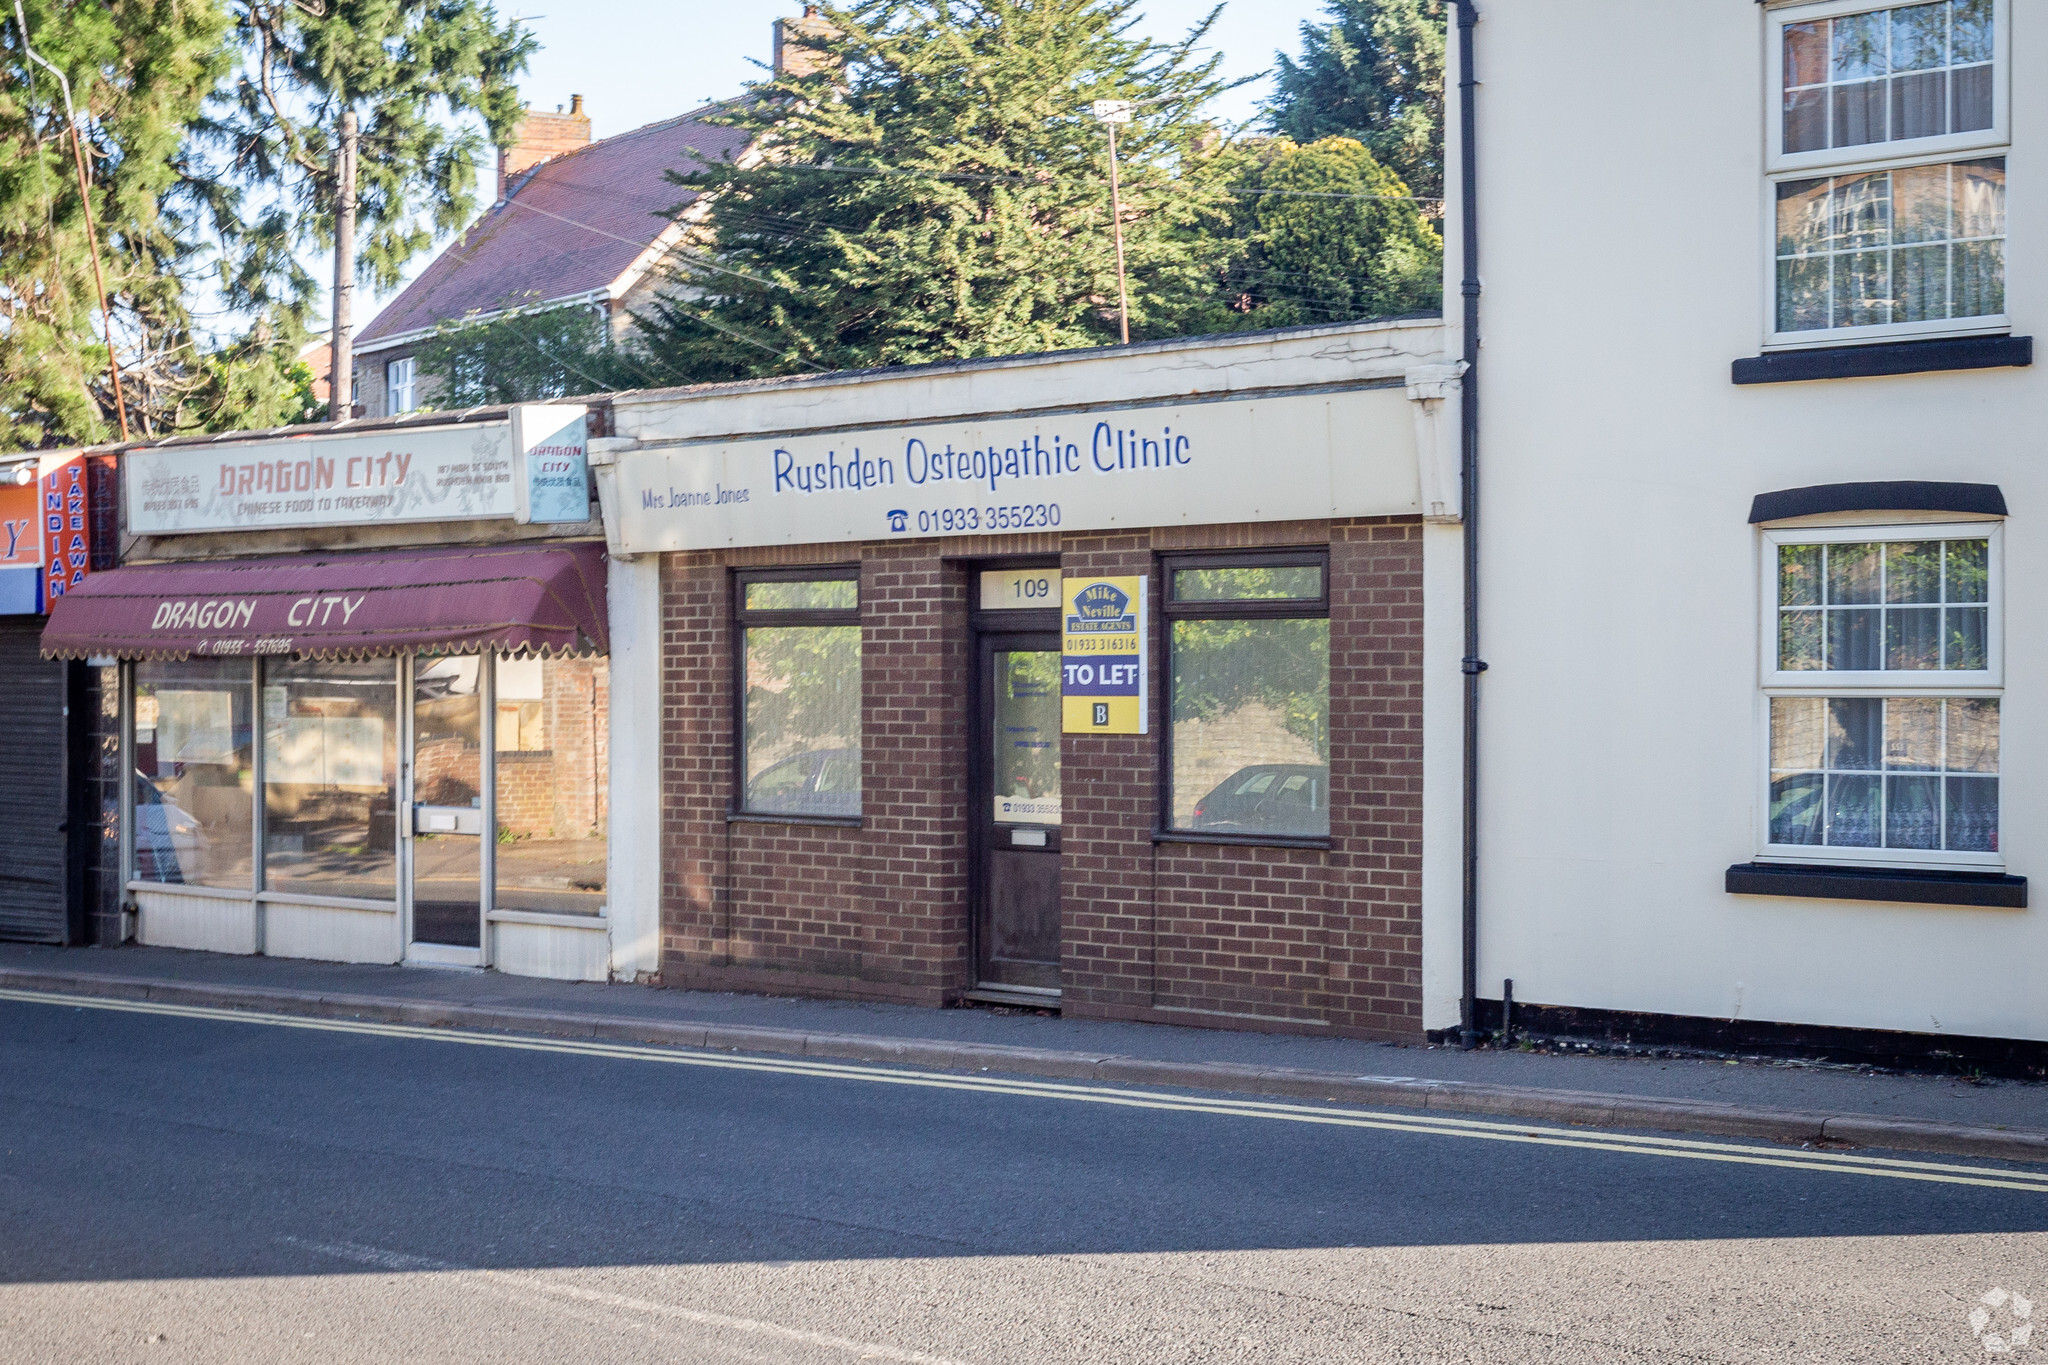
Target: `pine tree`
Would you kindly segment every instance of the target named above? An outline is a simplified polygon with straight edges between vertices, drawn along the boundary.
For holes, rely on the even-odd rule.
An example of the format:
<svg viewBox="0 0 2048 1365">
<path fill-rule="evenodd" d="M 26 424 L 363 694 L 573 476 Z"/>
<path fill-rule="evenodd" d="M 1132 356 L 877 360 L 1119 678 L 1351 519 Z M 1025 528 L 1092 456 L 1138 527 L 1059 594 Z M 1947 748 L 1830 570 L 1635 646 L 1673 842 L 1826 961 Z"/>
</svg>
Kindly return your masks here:
<svg viewBox="0 0 2048 1365">
<path fill-rule="evenodd" d="M 1275 94 L 1267 112 L 1271 130 L 1304 145 L 1331 136 L 1354 137 L 1419 196 L 1432 199 L 1442 196 L 1443 93 L 1446 29 L 1444 0 L 1327 0 L 1328 22 L 1301 24 L 1302 53 L 1298 60 L 1279 53 Z"/>
<path fill-rule="evenodd" d="M 225 13 L 204 0 L 104 0 L 91 5 L 24 0 L 0 10 L 0 259 L 0 450 L 88 442 L 114 434 L 115 410 L 86 213 L 70 136 L 73 112 L 89 180 L 90 208 L 132 430 L 139 436 L 209 421 L 219 389 L 277 369 L 269 351 L 246 351 L 202 360 L 184 295 L 191 276 L 206 264 L 206 237 L 222 242 L 235 236 L 235 200 L 193 170 L 183 150 L 188 128 L 231 64 Z M 283 409 L 257 403 L 259 421 Z"/>
<path fill-rule="evenodd" d="M 862 0 L 847 7 L 822 6 L 806 55 L 721 115 L 753 136 L 759 155 L 677 174 L 677 183 L 711 195 L 703 238 L 676 255 L 669 295 L 636 317 L 642 340 L 638 364 L 672 382 L 922 362 L 1105 344 L 1116 340 L 1117 289 L 1104 129 L 1088 113 L 1097 98 L 1143 101 L 1118 136 L 1133 336 L 1172 330 L 1188 296 L 1205 288 L 1198 222 L 1220 218 L 1224 196 L 1177 173 L 1213 135 L 1201 110 L 1222 88 L 1215 59 L 1194 55 L 1210 21 L 1169 46 L 1131 36 L 1138 0 Z"/>
<path fill-rule="evenodd" d="M 335 247 L 342 186 L 335 155 L 345 124 L 359 121 L 351 243 L 357 280 L 385 290 L 397 285 L 407 264 L 474 215 L 478 168 L 491 146 L 509 141 L 521 110 L 515 82 L 537 44 L 515 19 L 501 22 L 489 0 L 328 0 L 315 6 L 242 0 L 235 6 L 235 36 L 247 55 L 247 71 L 208 129 L 234 180 L 274 196 L 251 234 L 271 248 L 266 256 L 252 255 L 241 282 L 243 302 L 277 300 L 302 311 L 315 286 L 291 261 L 303 246 Z"/>
</svg>

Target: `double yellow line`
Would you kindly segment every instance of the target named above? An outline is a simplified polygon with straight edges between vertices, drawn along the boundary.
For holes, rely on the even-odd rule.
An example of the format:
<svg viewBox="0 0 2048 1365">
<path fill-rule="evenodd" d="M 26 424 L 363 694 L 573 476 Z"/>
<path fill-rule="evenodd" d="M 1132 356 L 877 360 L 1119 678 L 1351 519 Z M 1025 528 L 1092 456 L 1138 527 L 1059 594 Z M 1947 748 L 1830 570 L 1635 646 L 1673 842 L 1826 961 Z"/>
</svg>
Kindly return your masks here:
<svg viewBox="0 0 2048 1365">
<path fill-rule="evenodd" d="M 2048 1171 L 1912 1160 L 1634 1134 L 1608 1134 L 1559 1126 L 1456 1118 L 1427 1112 L 1382 1111 L 1171 1093 L 1029 1079 L 920 1071 L 767 1055 L 716 1053 L 684 1049 L 279 1014 L 0 988 L 0 1001 L 341 1033 L 388 1038 L 845 1081 L 1414 1134 L 2048 1193 Z"/>
</svg>

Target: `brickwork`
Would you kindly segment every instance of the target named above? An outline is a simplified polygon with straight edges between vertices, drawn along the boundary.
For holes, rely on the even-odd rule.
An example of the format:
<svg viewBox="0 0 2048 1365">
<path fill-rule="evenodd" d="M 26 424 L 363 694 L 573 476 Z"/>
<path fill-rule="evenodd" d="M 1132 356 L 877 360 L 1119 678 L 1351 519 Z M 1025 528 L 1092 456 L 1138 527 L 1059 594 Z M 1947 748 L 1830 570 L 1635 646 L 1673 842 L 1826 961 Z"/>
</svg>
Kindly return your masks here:
<svg viewBox="0 0 2048 1365">
<path fill-rule="evenodd" d="M 1155 842 L 1164 718 L 1149 736 L 1066 736 L 1063 751 L 1062 1009 L 1073 1015 L 1412 1039 L 1420 1036 L 1420 959 L 1422 567 L 1419 522 L 1376 520 L 913 542 L 668 556 L 664 568 L 664 982 L 943 1003 L 971 987 L 967 779 L 970 575 L 949 560 L 1058 551 L 1066 574 L 1149 574 L 1158 610 L 1158 553 L 1168 550 L 1327 544 L 1331 559 L 1331 845 L 1328 849 Z M 863 566 L 863 826 L 729 821 L 735 782 L 731 569 L 755 563 L 844 563 L 858 554 Z M 1164 648 L 1153 649 L 1153 697 L 1163 697 Z"/>
</svg>

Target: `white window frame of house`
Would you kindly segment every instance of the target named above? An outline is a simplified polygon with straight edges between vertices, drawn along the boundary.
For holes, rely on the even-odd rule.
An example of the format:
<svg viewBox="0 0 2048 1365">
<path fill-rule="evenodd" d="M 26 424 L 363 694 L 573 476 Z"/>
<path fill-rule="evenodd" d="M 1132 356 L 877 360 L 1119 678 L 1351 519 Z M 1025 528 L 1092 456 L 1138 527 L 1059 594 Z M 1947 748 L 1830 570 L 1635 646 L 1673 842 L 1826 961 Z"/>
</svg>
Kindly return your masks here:
<svg viewBox="0 0 2048 1365">
<path fill-rule="evenodd" d="M 1828 866 L 1875 866 L 1957 871 L 2004 869 L 2004 840 L 1994 852 L 1771 843 L 1772 699 L 1792 697 L 1835 698 L 1839 697 L 1956 699 L 2003 698 L 2003 521 L 1995 520 L 1916 519 L 1896 514 L 1887 521 L 1769 526 L 1760 533 L 1760 633 L 1756 824 L 1755 839 L 1759 862 Z M 1779 668 L 1779 549 L 1783 545 L 1986 539 L 1986 668 L 1979 670 L 1783 670 Z M 2003 713 L 2000 709 L 2000 820 L 2004 815 Z"/>
<path fill-rule="evenodd" d="M 2011 0 L 1993 0 L 1992 123 L 1988 129 L 1795 153 L 1784 153 L 1784 78 L 1783 31 L 1786 26 L 1821 19 L 1913 7 L 1912 1 L 1888 4 L 1873 0 L 1825 0 L 1821 3 L 1786 3 L 1765 10 L 1764 72 L 1766 157 L 1762 209 L 1764 350 L 1794 350 L 1852 342 L 2007 333 L 2013 328 L 2008 314 L 1786 331 L 1778 330 L 1777 187 L 1784 182 L 1955 163 L 2005 155 L 2010 146 L 2010 64 Z M 2011 296 L 2009 251 L 2004 258 L 2007 301 Z M 2012 240 L 2009 196 L 2004 241 Z"/>
<path fill-rule="evenodd" d="M 387 416 L 395 416 L 412 411 L 416 405 L 416 378 L 415 357 L 405 356 L 388 361 L 385 366 L 387 409 Z"/>
</svg>

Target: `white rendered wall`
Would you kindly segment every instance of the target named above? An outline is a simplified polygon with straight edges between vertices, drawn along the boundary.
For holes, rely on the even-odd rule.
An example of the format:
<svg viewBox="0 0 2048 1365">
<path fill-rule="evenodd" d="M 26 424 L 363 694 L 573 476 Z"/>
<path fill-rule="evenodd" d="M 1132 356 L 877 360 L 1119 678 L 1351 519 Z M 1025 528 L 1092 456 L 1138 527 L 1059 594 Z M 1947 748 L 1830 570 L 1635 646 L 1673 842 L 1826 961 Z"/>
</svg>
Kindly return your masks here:
<svg viewBox="0 0 2048 1365">
<path fill-rule="evenodd" d="M 2009 502 L 2001 837 L 2009 873 L 2048 876 L 2048 615 L 2033 596 L 2048 579 L 2048 466 L 2040 450 L 2048 377 L 2037 368 L 1735 387 L 1729 362 L 1758 353 L 1764 330 L 1763 8 L 1755 4 L 1609 0 L 1490 0 L 1479 28 L 1479 151 L 1483 302 L 1483 658 L 1481 995 L 1513 977 L 1518 1002 L 1945 1033 L 2048 1039 L 2048 1002 L 2030 965 L 2048 958 L 2048 905 L 2012 910 L 1728 896 L 1723 871 L 1756 855 L 1761 733 L 1758 534 L 1746 517 L 1755 493 L 1825 483 L 1897 479 L 1996 483 Z M 2008 308 L 2020 336 L 2048 323 L 2048 96 L 2034 76 L 2048 68 L 2048 25 L 2015 23 Z"/>
<path fill-rule="evenodd" d="M 608 575 L 608 603 L 611 640 L 610 675 L 609 821 L 607 914 L 611 936 L 611 974 L 627 982 L 659 972 L 661 807 L 660 740 L 661 621 L 659 556 L 610 559 Z"/>
</svg>

